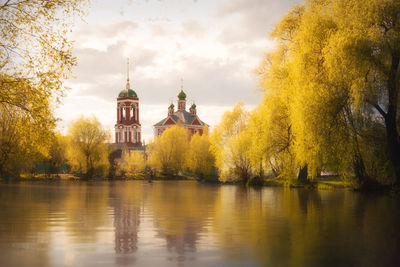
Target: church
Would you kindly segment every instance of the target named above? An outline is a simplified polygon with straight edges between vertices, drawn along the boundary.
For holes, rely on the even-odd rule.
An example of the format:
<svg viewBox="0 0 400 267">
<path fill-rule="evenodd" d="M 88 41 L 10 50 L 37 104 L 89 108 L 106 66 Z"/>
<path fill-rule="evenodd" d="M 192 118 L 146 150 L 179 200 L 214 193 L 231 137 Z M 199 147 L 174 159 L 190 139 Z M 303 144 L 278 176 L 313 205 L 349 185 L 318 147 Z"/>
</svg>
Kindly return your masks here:
<svg viewBox="0 0 400 267">
<path fill-rule="evenodd" d="M 129 60 L 128 58 L 127 67 L 127 77 L 125 89 L 119 92 L 117 99 L 117 112 L 115 128 L 115 143 L 112 145 L 119 150 L 125 149 L 132 150 L 144 150 L 141 139 L 141 128 L 140 119 L 139 98 L 136 92 L 131 87 L 129 77 Z M 206 125 L 197 115 L 197 109 L 194 103 L 190 106 L 189 111 L 186 110 L 186 95 L 183 89 L 183 84 L 181 84 L 181 89 L 178 95 L 177 106 L 177 111 L 172 103 L 168 108 L 167 117 L 154 125 L 154 133 L 155 137 L 161 136 L 161 135 L 166 129 L 175 125 L 180 125 L 186 129 L 189 137 L 190 137 L 198 132 L 201 136 Z"/>
<path fill-rule="evenodd" d="M 183 85 L 181 82 L 181 89 L 178 95 L 177 104 L 177 109 L 175 112 L 175 106 L 171 103 L 168 109 L 167 117 L 160 121 L 154 125 L 154 136 L 156 137 L 161 136 L 166 129 L 175 125 L 179 125 L 183 127 L 187 130 L 189 137 L 197 133 L 201 135 L 203 134 L 203 130 L 206 125 L 197 115 L 197 109 L 194 103 L 190 106 L 189 111 L 190 112 L 186 111 L 186 95 L 183 89 Z"/>
<path fill-rule="evenodd" d="M 129 78 L 129 60 L 128 58 L 127 67 L 127 76 L 126 87 L 118 94 L 117 103 L 117 118 L 115 126 L 115 142 L 121 149 L 124 145 L 130 149 L 135 149 L 142 147 L 141 136 L 141 127 L 139 113 L 139 99 L 135 91 L 131 88 Z"/>
</svg>

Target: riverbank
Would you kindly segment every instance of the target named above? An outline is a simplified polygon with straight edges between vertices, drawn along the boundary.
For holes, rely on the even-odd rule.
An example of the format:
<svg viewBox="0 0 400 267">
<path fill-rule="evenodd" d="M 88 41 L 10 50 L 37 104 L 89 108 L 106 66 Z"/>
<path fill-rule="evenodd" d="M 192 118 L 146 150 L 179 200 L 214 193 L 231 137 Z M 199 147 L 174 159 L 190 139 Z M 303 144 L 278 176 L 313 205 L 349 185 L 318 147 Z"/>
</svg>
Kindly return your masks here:
<svg viewBox="0 0 400 267">
<path fill-rule="evenodd" d="M 149 176 L 142 175 L 135 177 L 120 177 L 110 178 L 94 177 L 90 179 L 86 179 L 72 174 L 52 174 L 48 175 L 40 174 L 34 175 L 23 175 L 19 178 L 5 179 L 0 179 L 0 181 L 14 182 L 15 181 L 68 181 L 89 181 L 93 182 L 104 181 L 121 181 L 140 180 L 152 182 L 153 181 L 180 181 L 184 180 L 191 181 L 196 181 L 200 183 L 222 185 L 243 185 L 243 183 L 239 181 L 220 181 L 216 179 L 199 179 L 193 176 L 189 175 L 168 176 L 156 175 L 150 178 Z M 341 190 L 364 191 L 373 191 L 394 192 L 398 193 L 400 190 L 393 188 L 388 185 L 382 185 L 374 190 L 368 189 L 357 189 L 353 182 L 344 180 L 337 176 L 324 176 L 316 179 L 305 184 L 299 183 L 296 179 L 272 178 L 266 178 L 262 181 L 258 181 L 257 183 L 248 183 L 247 187 L 276 187 L 299 188 L 303 188 L 313 190 Z"/>
</svg>

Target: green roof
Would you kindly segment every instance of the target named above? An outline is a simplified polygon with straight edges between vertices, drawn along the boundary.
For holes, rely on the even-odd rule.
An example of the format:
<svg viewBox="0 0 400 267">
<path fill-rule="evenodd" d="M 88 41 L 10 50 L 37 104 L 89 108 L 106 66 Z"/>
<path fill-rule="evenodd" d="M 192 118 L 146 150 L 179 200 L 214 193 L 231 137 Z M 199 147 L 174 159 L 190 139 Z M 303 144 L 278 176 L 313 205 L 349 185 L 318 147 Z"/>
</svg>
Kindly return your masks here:
<svg viewBox="0 0 400 267">
<path fill-rule="evenodd" d="M 181 100 L 186 100 L 186 95 L 183 91 L 182 89 L 178 95 L 178 99 Z"/>
<path fill-rule="evenodd" d="M 172 104 L 167 108 L 170 109 L 174 109 L 174 104 Z"/>
<path fill-rule="evenodd" d="M 136 92 L 131 89 L 130 88 L 127 92 L 127 90 L 123 90 L 119 93 L 118 97 L 120 98 L 125 97 L 133 97 L 137 98 L 137 96 Z"/>
<path fill-rule="evenodd" d="M 194 104 L 192 104 L 189 110 L 193 110 L 196 109 L 196 105 Z"/>
</svg>

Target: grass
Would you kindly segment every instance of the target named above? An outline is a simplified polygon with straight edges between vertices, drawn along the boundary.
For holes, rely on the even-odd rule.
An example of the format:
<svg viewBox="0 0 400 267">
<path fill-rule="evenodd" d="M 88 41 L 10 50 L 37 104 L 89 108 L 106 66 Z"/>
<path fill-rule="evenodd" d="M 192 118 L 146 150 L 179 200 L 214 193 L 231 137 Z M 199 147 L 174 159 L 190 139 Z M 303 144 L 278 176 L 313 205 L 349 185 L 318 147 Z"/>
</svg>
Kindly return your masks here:
<svg viewBox="0 0 400 267">
<path fill-rule="evenodd" d="M 338 177 L 325 177 L 319 178 L 306 184 L 300 183 L 295 179 L 287 179 L 279 177 L 280 178 L 269 178 L 264 180 L 264 186 L 278 186 L 294 188 L 307 188 L 311 189 L 315 188 L 319 190 L 323 190 L 344 189 L 352 189 L 355 187 L 351 182 L 343 180 Z"/>
</svg>

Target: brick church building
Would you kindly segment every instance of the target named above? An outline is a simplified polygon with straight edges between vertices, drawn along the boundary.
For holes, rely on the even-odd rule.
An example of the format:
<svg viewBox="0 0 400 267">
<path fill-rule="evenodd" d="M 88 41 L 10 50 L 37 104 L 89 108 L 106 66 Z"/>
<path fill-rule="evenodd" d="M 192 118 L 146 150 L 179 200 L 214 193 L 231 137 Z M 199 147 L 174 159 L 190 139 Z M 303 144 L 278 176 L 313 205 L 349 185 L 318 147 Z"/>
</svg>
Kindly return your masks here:
<svg viewBox="0 0 400 267">
<path fill-rule="evenodd" d="M 187 130 L 190 137 L 196 133 L 203 134 L 203 130 L 206 125 L 197 115 L 197 109 L 195 104 L 193 103 L 189 109 L 189 111 L 186 111 L 186 95 L 183 90 L 183 84 L 181 84 L 181 90 L 178 95 L 177 106 L 177 110 L 175 111 L 175 107 L 172 103 L 168 108 L 167 117 L 162 120 L 154 125 L 154 136 L 156 137 L 160 136 L 166 129 L 175 125 L 180 125 Z"/>
<path fill-rule="evenodd" d="M 121 91 L 120 92 L 117 99 L 117 120 L 115 126 L 115 143 L 120 147 L 126 146 L 131 149 L 142 147 L 141 134 L 141 127 L 139 113 L 139 99 L 135 91 L 130 87 L 129 74 L 129 61 L 128 59 L 127 68 L 127 77 L 126 88 Z"/>
</svg>

